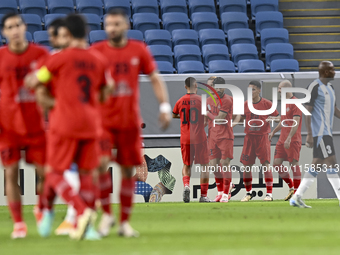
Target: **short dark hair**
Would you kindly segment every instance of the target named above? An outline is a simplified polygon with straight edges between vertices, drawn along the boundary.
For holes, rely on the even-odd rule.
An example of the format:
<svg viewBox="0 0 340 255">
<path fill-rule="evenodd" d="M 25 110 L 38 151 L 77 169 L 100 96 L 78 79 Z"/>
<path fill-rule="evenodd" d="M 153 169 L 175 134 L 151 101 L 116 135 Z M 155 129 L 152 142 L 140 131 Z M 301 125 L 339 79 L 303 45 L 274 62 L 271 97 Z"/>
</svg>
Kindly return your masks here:
<svg viewBox="0 0 340 255">
<path fill-rule="evenodd" d="M 249 85 L 253 85 L 260 89 L 261 89 L 261 83 L 258 81 L 252 80 L 254 81 L 250 81 L 249 84 Z"/>
<path fill-rule="evenodd" d="M 55 36 L 59 35 L 58 34 L 58 29 L 61 27 L 66 27 L 66 23 L 64 18 L 58 18 L 54 20 L 50 23 L 49 28 L 53 28 L 54 29 L 53 34 Z"/>
<path fill-rule="evenodd" d="M 221 77 L 218 77 L 214 79 L 213 82 L 214 86 L 216 84 L 225 84 L 225 80 Z"/>
<path fill-rule="evenodd" d="M 189 78 L 186 78 L 185 82 L 185 86 L 189 88 L 191 88 L 194 83 L 195 83 L 196 79 L 192 77 L 187 77 Z"/>
<path fill-rule="evenodd" d="M 13 12 L 11 12 L 6 14 L 2 17 L 1 21 L 2 27 L 3 28 L 4 28 L 5 23 L 7 20 L 7 19 L 15 17 L 19 17 L 25 24 L 25 22 L 20 14 Z"/>
<path fill-rule="evenodd" d="M 78 14 L 69 14 L 65 19 L 65 23 L 66 27 L 74 38 L 81 39 L 85 38 L 85 37 L 87 33 L 87 24 L 83 16 L 82 16 Z"/>
<path fill-rule="evenodd" d="M 108 15 L 117 16 L 121 16 L 128 20 L 129 20 L 128 14 L 127 13 L 124 9 L 120 8 L 113 8 L 109 10 L 106 14 L 106 15 L 110 16 Z"/>
</svg>

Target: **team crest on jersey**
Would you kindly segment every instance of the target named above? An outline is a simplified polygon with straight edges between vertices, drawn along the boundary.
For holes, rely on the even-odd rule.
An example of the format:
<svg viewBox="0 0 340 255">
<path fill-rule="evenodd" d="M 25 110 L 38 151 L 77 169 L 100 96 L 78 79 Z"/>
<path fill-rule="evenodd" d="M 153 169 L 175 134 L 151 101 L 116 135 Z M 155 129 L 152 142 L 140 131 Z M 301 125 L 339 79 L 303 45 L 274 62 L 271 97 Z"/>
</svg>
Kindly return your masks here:
<svg viewBox="0 0 340 255">
<path fill-rule="evenodd" d="M 114 93 L 113 92 L 113 96 L 128 96 L 132 95 L 132 90 L 129 86 L 125 81 L 119 81 L 121 82 L 117 83 L 116 89 Z"/>
<path fill-rule="evenodd" d="M 135 57 L 134 56 L 131 60 L 131 65 L 135 66 L 139 64 L 140 61 L 139 58 Z"/>
</svg>

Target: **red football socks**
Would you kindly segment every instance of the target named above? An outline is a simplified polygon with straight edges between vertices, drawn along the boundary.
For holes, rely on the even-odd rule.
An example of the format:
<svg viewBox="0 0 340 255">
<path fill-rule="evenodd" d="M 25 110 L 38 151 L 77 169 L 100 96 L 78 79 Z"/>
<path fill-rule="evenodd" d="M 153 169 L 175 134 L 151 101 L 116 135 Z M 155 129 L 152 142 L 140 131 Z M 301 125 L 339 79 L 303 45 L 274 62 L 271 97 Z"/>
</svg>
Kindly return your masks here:
<svg viewBox="0 0 340 255">
<path fill-rule="evenodd" d="M 282 165 L 274 165 L 275 170 L 279 173 L 280 177 L 287 183 L 290 189 L 293 188 L 294 184 L 292 179 L 290 177 L 289 173 L 285 167 L 281 164 Z"/>
<path fill-rule="evenodd" d="M 232 173 L 228 171 L 225 173 L 224 184 L 224 188 L 223 190 L 224 194 L 229 194 L 229 191 L 232 179 Z"/>
<path fill-rule="evenodd" d="M 189 188 L 190 184 L 190 176 L 183 176 L 182 180 L 183 178 L 183 183 L 184 187 L 188 186 Z"/>
<path fill-rule="evenodd" d="M 94 183 L 93 176 L 90 174 L 81 174 L 79 175 L 80 181 L 80 187 L 79 194 L 81 198 L 82 198 L 86 205 L 88 207 L 94 210 L 95 208 L 95 201 L 96 197 L 95 194 L 96 188 Z"/>
<path fill-rule="evenodd" d="M 121 212 L 121 216 L 120 220 L 121 222 L 128 221 L 130 217 L 133 203 L 133 197 L 135 185 L 135 179 L 133 178 L 128 179 L 126 178 L 122 178 L 121 185 L 120 195 L 121 209 L 120 207 Z"/>
<path fill-rule="evenodd" d="M 222 192 L 223 191 L 224 183 L 223 178 L 219 178 L 215 177 L 216 186 L 218 191 L 218 192 Z"/>
<path fill-rule="evenodd" d="M 273 175 L 271 171 L 265 171 L 264 174 L 265 178 L 265 182 L 267 191 L 267 194 L 272 194 L 273 184 Z"/>
<path fill-rule="evenodd" d="M 252 189 L 252 173 L 250 172 L 244 172 L 243 175 L 243 179 L 244 185 L 246 189 L 247 192 L 250 192 Z"/>
<path fill-rule="evenodd" d="M 294 194 L 295 192 L 298 188 L 301 182 L 301 171 L 300 166 L 296 165 L 291 167 L 293 174 L 294 190 Z"/>
<path fill-rule="evenodd" d="M 201 185 L 200 183 L 201 191 L 201 195 L 202 197 L 206 197 L 207 195 L 208 190 L 209 186 L 209 183 L 202 183 Z"/>
<path fill-rule="evenodd" d="M 12 218 L 14 222 L 14 223 L 18 223 L 23 221 L 22 214 L 22 208 L 21 203 L 20 201 L 16 201 L 14 202 L 10 202 L 8 203 L 9 209 L 11 213 Z"/>
<path fill-rule="evenodd" d="M 99 178 L 99 186 L 100 192 L 99 197 L 100 199 L 103 212 L 110 214 L 112 213 L 110 199 L 110 194 L 112 190 L 112 181 L 111 176 L 109 172 L 107 172 L 105 173 L 100 175 Z"/>
</svg>

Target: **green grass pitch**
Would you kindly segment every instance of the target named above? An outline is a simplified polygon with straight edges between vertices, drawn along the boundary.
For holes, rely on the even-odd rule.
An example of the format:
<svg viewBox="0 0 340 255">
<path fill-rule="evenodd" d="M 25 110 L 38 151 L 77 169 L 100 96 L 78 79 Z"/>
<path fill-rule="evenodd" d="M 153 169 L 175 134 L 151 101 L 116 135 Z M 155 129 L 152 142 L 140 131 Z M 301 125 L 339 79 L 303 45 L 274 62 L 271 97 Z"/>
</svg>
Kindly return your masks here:
<svg viewBox="0 0 340 255">
<path fill-rule="evenodd" d="M 246 203 L 232 201 L 226 204 L 214 203 L 199 204 L 194 202 L 189 204 L 177 203 L 135 204 L 132 224 L 142 235 L 137 239 L 124 239 L 116 235 L 117 226 L 113 228 L 110 236 L 100 241 L 72 241 L 65 237 L 52 236 L 46 239 L 40 238 L 37 233 L 31 206 L 24 206 L 24 214 L 29 230 L 27 238 L 20 240 L 11 240 L 10 235 L 12 224 L 7 207 L 0 207 L 0 255 L 17 255 L 21 254 L 44 255 L 60 254 L 67 255 L 79 254 L 84 255 L 119 254 L 209 254 L 274 254 L 309 254 L 320 254 L 327 255 L 340 253 L 340 209 L 337 200 L 306 200 L 307 204 L 312 205 L 313 209 L 302 209 L 290 207 L 287 202 L 281 201 L 266 202 L 258 201 L 253 201 Z M 54 228 L 61 222 L 66 210 L 66 206 L 57 206 Z M 113 205 L 116 213 L 119 206 Z"/>
</svg>

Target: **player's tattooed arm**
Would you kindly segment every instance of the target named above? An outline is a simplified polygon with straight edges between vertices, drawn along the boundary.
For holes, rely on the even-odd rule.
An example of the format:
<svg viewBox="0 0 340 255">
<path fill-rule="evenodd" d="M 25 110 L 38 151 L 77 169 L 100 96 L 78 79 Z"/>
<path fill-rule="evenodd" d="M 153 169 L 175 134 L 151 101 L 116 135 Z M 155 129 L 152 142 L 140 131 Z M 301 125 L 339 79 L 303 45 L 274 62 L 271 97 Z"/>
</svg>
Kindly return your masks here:
<svg viewBox="0 0 340 255">
<path fill-rule="evenodd" d="M 307 131 L 306 146 L 309 148 L 313 148 L 313 138 L 311 124 L 311 116 L 309 115 L 305 115 L 305 120 Z M 313 106 L 305 104 L 305 108 L 310 112 L 314 111 L 313 110 Z"/>
<path fill-rule="evenodd" d="M 340 119 L 340 112 L 339 107 L 338 109 L 336 105 L 335 108 L 334 115 L 338 118 Z"/>
</svg>

